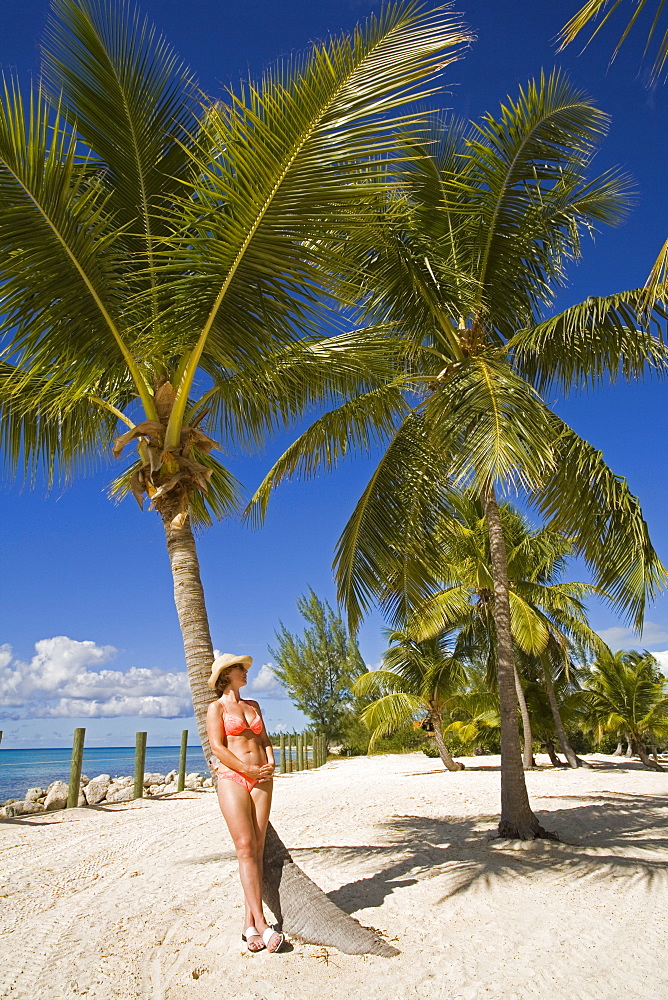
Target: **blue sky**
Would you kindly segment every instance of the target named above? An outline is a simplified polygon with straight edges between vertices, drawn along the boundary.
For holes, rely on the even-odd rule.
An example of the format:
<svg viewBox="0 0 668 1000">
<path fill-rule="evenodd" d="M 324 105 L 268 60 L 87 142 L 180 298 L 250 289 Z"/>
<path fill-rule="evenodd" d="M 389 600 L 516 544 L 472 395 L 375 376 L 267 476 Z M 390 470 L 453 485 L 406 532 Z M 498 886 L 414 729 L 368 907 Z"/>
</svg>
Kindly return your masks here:
<svg viewBox="0 0 668 1000">
<path fill-rule="evenodd" d="M 182 646 L 171 595 L 171 583 L 161 526 L 155 514 L 140 513 L 133 501 L 116 507 L 105 496 L 111 465 L 65 490 L 24 492 L 7 483 L 0 493 L 3 566 L 0 582 L 0 680 L 22 706 L 9 709 L 2 725 L 5 747 L 67 744 L 76 725 L 86 725 L 89 743 L 120 745 L 133 742 L 136 729 L 148 729 L 150 744 L 175 743 L 188 719 L 160 717 L 186 711 Z M 559 63 L 614 119 L 598 158 L 599 169 L 621 164 L 636 177 L 638 204 L 623 227 L 602 232 L 589 244 L 560 305 L 642 284 L 668 232 L 668 221 L 663 143 L 667 131 L 666 88 L 644 89 L 638 44 L 631 44 L 608 71 L 607 60 L 613 34 L 607 33 L 580 57 L 576 49 L 557 56 L 554 41 L 563 19 L 578 8 L 577 0 L 470 1 L 457 6 L 479 37 L 463 61 L 448 68 L 442 105 L 467 118 L 497 110 L 500 102 L 542 69 Z M 334 599 L 331 566 L 334 544 L 371 468 L 371 459 L 352 462 L 335 474 L 312 483 L 285 485 L 274 497 L 265 527 L 259 532 L 232 522 L 220 523 L 200 537 L 199 549 L 214 643 L 220 650 L 251 653 L 257 667 L 266 663 L 279 619 L 292 629 L 300 627 L 294 600 L 310 585 L 322 596 Z M 215 0 L 144 0 L 141 6 L 196 72 L 203 88 L 211 94 L 327 33 L 349 29 L 381 4 L 358 0 L 248 0 L 242 5 Z M 613 470 L 625 476 L 641 500 L 656 547 L 666 560 L 668 536 L 664 513 L 666 486 L 665 386 L 647 380 L 552 402 L 575 429 L 602 450 Z M 49 2 L 45 0 L 0 5 L 0 63 L 26 80 L 37 71 L 39 38 Z M 251 675 L 270 727 L 302 725 L 299 713 L 279 694 L 266 670 Z M 251 490 L 290 437 L 283 437 L 258 458 L 233 457 L 232 470 Z M 664 597 L 651 610 L 642 644 L 653 650 L 668 650 L 668 606 Z M 639 643 L 606 607 L 592 608 L 592 623 L 617 647 Z M 368 663 L 377 663 L 384 646 L 381 619 L 373 615 L 361 631 L 361 649 Z M 76 690 L 105 713 L 102 718 L 74 716 Z"/>
</svg>

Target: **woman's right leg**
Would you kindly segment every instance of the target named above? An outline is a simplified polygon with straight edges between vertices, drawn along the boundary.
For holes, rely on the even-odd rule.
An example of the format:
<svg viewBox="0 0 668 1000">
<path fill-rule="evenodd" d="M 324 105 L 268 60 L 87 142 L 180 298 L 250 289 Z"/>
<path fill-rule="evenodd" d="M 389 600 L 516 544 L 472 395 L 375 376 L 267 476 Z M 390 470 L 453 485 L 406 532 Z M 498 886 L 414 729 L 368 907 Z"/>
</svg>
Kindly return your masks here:
<svg viewBox="0 0 668 1000">
<path fill-rule="evenodd" d="M 235 781 L 218 778 L 217 787 L 219 804 L 234 843 L 239 865 L 239 874 L 245 897 L 246 907 L 245 928 L 255 925 L 261 932 L 266 925 L 263 911 L 261 877 L 257 859 L 257 849 L 256 834 L 250 793 Z"/>
</svg>

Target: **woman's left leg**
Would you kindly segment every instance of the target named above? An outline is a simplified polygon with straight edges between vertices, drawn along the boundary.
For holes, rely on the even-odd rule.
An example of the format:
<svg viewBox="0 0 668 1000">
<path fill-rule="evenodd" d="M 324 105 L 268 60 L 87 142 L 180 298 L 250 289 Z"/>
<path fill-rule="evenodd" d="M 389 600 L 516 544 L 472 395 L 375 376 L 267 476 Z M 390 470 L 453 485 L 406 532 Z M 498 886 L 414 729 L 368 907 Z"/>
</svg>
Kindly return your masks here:
<svg viewBox="0 0 668 1000">
<path fill-rule="evenodd" d="M 252 813 L 255 835 L 255 841 L 257 848 L 257 866 L 260 878 L 260 885 L 262 885 L 263 873 L 263 858 L 266 835 L 271 805 L 273 789 L 273 780 L 258 782 L 251 792 Z M 268 944 L 268 951 L 274 951 L 279 947 L 282 939 L 278 933 Z"/>
</svg>

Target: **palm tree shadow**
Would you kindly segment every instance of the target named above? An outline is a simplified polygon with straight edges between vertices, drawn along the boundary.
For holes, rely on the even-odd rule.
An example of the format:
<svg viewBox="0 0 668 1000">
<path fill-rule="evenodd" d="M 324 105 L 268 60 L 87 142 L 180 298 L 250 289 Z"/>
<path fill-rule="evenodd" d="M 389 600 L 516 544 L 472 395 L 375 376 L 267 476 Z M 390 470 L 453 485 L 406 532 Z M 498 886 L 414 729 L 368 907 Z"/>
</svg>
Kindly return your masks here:
<svg viewBox="0 0 668 1000">
<path fill-rule="evenodd" d="M 330 856 L 337 867 L 350 865 L 367 867 L 375 873 L 350 882 L 327 894 L 345 912 L 380 906 L 393 891 L 437 877 L 445 878 L 446 889 L 439 902 L 466 891 L 511 879 L 540 877 L 551 883 L 615 879 L 615 892 L 620 888 L 619 878 L 629 878 L 628 886 L 642 882 L 649 890 L 668 886 L 668 797 L 600 793 L 583 804 L 539 813 L 541 823 L 562 836 L 561 844 L 540 840 L 532 842 L 510 842 L 491 837 L 496 817 L 482 815 L 441 820 L 418 816 L 396 816 L 384 824 L 384 844 L 349 847 L 333 846 L 293 850 L 301 858 Z"/>
</svg>

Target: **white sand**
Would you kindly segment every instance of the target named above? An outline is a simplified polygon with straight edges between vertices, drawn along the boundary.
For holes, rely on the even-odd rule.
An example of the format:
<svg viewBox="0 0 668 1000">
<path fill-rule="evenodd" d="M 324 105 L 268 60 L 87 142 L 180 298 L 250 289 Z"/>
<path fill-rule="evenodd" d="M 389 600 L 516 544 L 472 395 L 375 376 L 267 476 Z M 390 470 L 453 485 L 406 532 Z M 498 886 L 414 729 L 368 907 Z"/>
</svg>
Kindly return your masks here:
<svg viewBox="0 0 668 1000">
<path fill-rule="evenodd" d="M 0 823 L 3 879 L 0 904 L 0 996 L 23 1000 L 146 998 L 150 1000 L 406 1000 L 413 998 L 511 1000 L 528 997 L 550 1000 L 667 1000 L 666 928 L 668 923 L 668 776 L 604 757 L 595 771 L 542 769 L 526 775 L 532 802 L 543 823 L 578 846 L 538 842 L 525 846 L 490 840 L 498 809 L 498 758 L 470 759 L 467 770 L 452 775 L 422 754 L 348 759 L 277 780 L 272 820 L 298 863 L 340 904 L 363 923 L 377 927 L 402 950 L 398 958 L 353 957 L 298 943 L 282 955 L 242 955 L 240 940 L 242 913 L 235 858 L 213 792 L 185 793 L 165 799 L 56 813 Z"/>
</svg>

